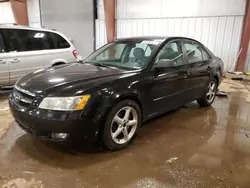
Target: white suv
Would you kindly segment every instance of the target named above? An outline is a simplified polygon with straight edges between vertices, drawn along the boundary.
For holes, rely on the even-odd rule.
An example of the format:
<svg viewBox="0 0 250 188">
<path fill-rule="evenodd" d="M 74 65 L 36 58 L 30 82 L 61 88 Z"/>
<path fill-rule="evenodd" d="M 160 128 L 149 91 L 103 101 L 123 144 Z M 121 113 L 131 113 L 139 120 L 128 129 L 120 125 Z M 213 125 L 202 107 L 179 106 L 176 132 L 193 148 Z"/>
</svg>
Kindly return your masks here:
<svg viewBox="0 0 250 188">
<path fill-rule="evenodd" d="M 16 81 L 24 75 L 30 72 L 43 68 L 56 65 L 67 63 L 74 62 L 81 59 L 81 57 L 77 55 L 74 45 L 63 35 L 57 31 L 44 29 L 43 28 L 39 29 L 17 26 L 0 26 L 0 89 L 7 88 L 10 86 L 14 85 Z"/>
</svg>

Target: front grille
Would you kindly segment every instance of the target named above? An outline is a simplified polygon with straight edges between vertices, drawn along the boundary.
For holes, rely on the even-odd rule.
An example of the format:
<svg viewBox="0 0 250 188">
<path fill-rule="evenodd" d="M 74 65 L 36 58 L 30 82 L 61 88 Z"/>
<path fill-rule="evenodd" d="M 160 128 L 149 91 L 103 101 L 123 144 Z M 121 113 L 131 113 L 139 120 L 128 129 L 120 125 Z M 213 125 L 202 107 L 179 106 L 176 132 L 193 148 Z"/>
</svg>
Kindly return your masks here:
<svg viewBox="0 0 250 188">
<path fill-rule="evenodd" d="M 24 93 L 25 92 L 19 90 L 16 88 L 14 88 L 13 91 L 12 95 L 12 99 L 14 104 L 21 109 L 27 109 L 28 107 L 32 102 L 34 98 L 34 96 L 33 96 L 29 93 L 30 94 Z"/>
</svg>

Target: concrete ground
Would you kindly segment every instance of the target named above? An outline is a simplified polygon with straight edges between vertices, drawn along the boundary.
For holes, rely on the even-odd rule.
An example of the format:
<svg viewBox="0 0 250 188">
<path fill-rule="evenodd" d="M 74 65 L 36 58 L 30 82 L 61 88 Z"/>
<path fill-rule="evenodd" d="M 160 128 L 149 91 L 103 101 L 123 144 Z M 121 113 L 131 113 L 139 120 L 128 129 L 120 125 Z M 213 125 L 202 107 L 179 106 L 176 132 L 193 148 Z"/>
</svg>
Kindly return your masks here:
<svg viewBox="0 0 250 188">
<path fill-rule="evenodd" d="M 0 98 L 0 186 L 7 188 L 13 187 L 22 188 L 54 188 L 60 187 L 71 188 L 114 188 L 142 188 L 146 187 L 155 188 L 231 187 L 250 188 L 250 83 L 230 80 L 224 80 L 220 89 L 228 92 L 228 97 L 217 97 L 212 107 L 208 108 L 200 108 L 195 102 L 180 109 L 149 121 L 140 130 L 137 137 L 130 146 L 119 152 L 109 152 L 96 145 L 79 144 L 75 145 L 57 145 L 45 142 L 27 134 L 21 130 L 13 120 L 8 110 L 6 98 Z"/>
</svg>

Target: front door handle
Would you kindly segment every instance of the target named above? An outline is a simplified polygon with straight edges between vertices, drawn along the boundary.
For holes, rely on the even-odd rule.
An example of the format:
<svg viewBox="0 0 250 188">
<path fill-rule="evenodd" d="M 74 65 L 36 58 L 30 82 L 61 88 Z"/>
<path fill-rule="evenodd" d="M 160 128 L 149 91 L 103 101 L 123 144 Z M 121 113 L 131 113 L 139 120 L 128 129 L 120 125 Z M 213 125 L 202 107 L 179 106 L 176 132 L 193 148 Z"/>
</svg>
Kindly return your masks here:
<svg viewBox="0 0 250 188">
<path fill-rule="evenodd" d="M 184 71 L 182 72 L 183 78 L 187 78 L 189 75 L 189 71 Z"/>
<path fill-rule="evenodd" d="M 0 60 L 0 64 L 6 64 L 6 60 Z"/>
<path fill-rule="evenodd" d="M 183 71 L 182 74 L 185 75 L 190 75 L 190 71 Z"/>
<path fill-rule="evenodd" d="M 18 59 L 13 59 L 13 60 L 9 62 L 13 63 L 19 63 L 21 61 Z"/>
<path fill-rule="evenodd" d="M 212 69 L 211 68 L 209 65 L 207 68 L 208 71 Z"/>
</svg>

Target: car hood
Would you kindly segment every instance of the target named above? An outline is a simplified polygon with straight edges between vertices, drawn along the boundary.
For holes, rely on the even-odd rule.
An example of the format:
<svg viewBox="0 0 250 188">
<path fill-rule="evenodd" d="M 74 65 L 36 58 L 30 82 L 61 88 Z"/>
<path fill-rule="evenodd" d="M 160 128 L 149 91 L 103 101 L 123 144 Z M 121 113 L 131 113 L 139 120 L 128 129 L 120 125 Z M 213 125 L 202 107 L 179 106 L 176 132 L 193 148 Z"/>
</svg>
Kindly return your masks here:
<svg viewBox="0 0 250 188">
<path fill-rule="evenodd" d="M 22 89 L 26 90 L 35 94 L 45 93 L 52 90 L 59 92 L 58 89 L 63 88 L 74 88 L 74 86 L 79 84 L 84 85 L 84 89 L 87 89 L 104 82 L 106 80 L 110 81 L 111 80 L 116 79 L 122 75 L 123 75 L 128 73 L 132 71 L 127 71 L 120 69 L 108 67 L 104 67 L 96 66 L 89 64 L 74 63 L 70 64 L 53 67 L 38 70 L 23 77 L 15 84 Z"/>
</svg>

